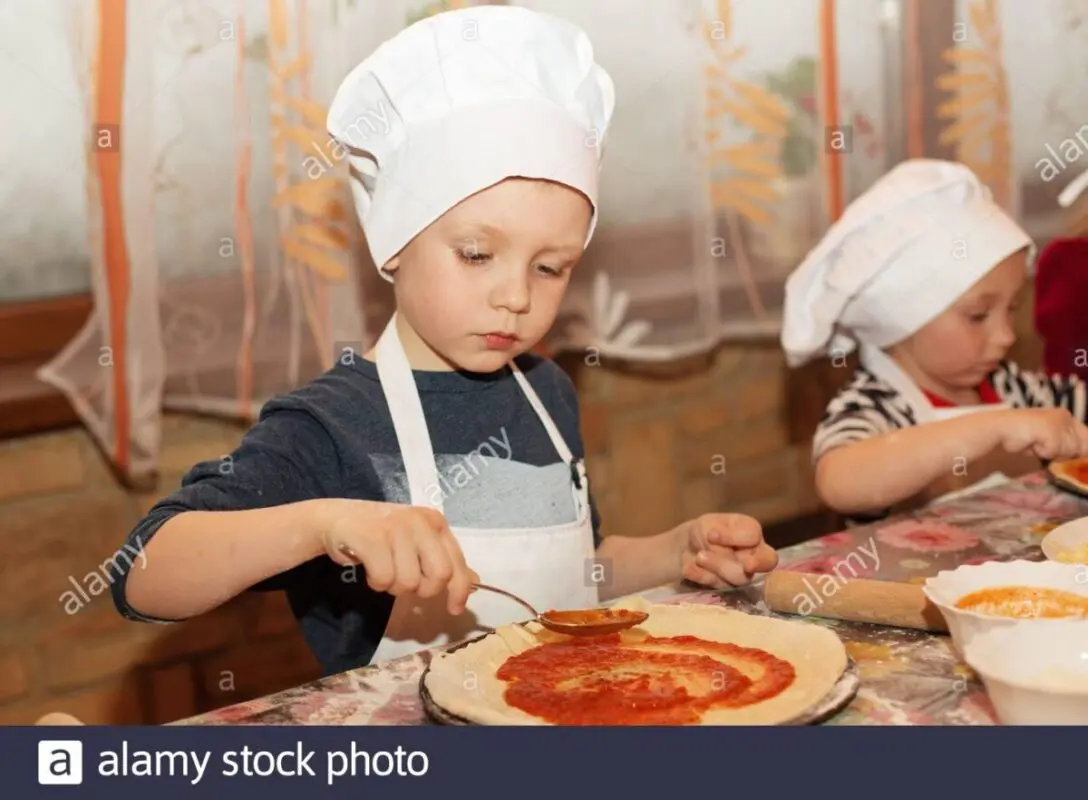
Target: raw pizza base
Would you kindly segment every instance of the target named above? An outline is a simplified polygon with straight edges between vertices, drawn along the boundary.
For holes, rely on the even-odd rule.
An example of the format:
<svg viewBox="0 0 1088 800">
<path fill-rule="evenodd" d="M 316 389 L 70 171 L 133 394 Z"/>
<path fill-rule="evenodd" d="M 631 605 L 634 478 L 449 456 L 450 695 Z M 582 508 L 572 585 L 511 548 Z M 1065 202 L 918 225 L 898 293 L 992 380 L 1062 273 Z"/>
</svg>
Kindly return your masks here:
<svg viewBox="0 0 1088 800">
<path fill-rule="evenodd" d="M 739 709 L 711 709 L 703 715 L 700 725 L 778 725 L 796 718 L 821 701 L 832 689 L 848 666 L 848 654 L 841 640 L 832 631 L 811 623 L 789 621 L 749 614 L 720 607 L 692 604 L 656 605 L 634 597 L 613 607 L 647 611 L 651 615 L 638 629 L 657 637 L 689 635 L 712 641 L 761 649 L 793 664 L 796 675 L 793 684 L 776 697 Z M 525 626 L 511 625 L 455 651 L 434 656 L 424 681 L 432 700 L 450 714 L 481 725 L 547 725 L 552 724 L 508 705 L 503 696 L 507 684 L 496 677 L 497 671 L 508 658 L 540 644 L 534 633 L 542 630 L 535 622 Z"/>
<path fill-rule="evenodd" d="M 1088 458 L 1081 458 L 1071 460 L 1050 462 L 1047 466 L 1047 471 L 1051 479 L 1058 487 L 1083 496 L 1088 496 L 1088 486 L 1077 480 L 1074 476 L 1077 470 L 1088 466 Z"/>
</svg>

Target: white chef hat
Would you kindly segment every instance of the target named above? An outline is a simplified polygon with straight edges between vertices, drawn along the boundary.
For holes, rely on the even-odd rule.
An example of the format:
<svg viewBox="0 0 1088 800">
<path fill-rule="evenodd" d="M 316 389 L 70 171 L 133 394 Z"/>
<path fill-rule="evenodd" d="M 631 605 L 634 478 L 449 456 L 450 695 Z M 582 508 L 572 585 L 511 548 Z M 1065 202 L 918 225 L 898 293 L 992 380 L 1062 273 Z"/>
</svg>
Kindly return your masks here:
<svg viewBox="0 0 1088 800">
<path fill-rule="evenodd" d="M 970 169 L 958 163 L 925 159 L 902 161 L 853 202 L 787 281 L 781 340 L 789 365 L 795 367 L 829 352 L 851 353 L 857 341 L 883 349 L 907 338 L 944 311 L 1002 260 L 1023 248 L 1035 251 L 1030 238 L 992 199 L 991 193 Z"/>
<path fill-rule="evenodd" d="M 559 18 L 519 7 L 479 6 L 437 14 L 413 24 L 383 44 L 350 73 L 339 88 L 329 110 L 327 124 L 333 137 L 351 149 L 352 189 L 358 216 L 375 262 L 379 269 L 425 228 L 460 201 L 509 177 L 545 179 L 568 185 L 584 194 L 594 206 L 587 243 L 596 228 L 600 161 L 615 101 L 613 80 L 595 61 L 592 45 L 583 30 Z"/>
</svg>

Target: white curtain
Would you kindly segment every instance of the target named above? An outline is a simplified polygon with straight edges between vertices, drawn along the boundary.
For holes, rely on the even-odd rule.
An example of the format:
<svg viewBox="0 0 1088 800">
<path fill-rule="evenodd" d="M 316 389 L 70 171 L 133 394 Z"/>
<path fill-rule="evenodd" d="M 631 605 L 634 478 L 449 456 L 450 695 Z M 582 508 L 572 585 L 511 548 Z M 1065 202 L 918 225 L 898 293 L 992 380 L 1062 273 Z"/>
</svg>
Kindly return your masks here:
<svg viewBox="0 0 1088 800">
<path fill-rule="evenodd" d="M 60 262 L 82 271 L 96 301 L 88 326 L 40 376 L 65 391 L 110 458 L 136 483 L 154 476 L 164 407 L 253 419 L 264 401 L 322 372 L 346 344 L 367 347 L 388 318 L 390 295 L 367 258 L 345 183 L 347 174 L 324 130 L 325 107 L 344 74 L 377 45 L 420 16 L 469 3 L 414 0 L 34 0 L 0 0 L 4 104 L 18 109 L 0 129 L 5 218 L 0 221 L 0 295 L 26 293 L 35 271 Z M 517 4 L 565 17 L 585 28 L 617 86 L 618 105 L 605 157 L 602 220 L 545 350 L 590 351 L 640 361 L 671 360 L 733 338 L 777 338 L 783 281 L 846 203 L 907 153 L 911 127 L 908 19 L 911 0 L 521 0 Z M 957 0 L 958 29 L 940 82 L 950 98 L 941 108 L 947 137 L 1014 211 L 1042 184 L 1039 159 L 1088 121 L 1088 82 L 1067 78 L 1083 72 L 1088 24 L 1073 24 L 1084 3 L 1071 0 Z M 1042 229 L 1055 219 L 1045 210 L 1028 214 L 1028 225 Z"/>
</svg>

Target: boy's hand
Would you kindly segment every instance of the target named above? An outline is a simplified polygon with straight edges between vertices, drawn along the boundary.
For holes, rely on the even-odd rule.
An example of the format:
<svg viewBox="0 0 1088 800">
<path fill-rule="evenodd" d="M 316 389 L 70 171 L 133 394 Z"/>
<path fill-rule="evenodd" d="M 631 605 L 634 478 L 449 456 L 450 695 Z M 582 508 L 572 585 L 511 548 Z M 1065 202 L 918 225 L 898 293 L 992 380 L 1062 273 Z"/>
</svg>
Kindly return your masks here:
<svg viewBox="0 0 1088 800">
<path fill-rule="evenodd" d="M 1001 422 L 1001 444 L 1007 451 L 1015 453 L 1029 452 L 1043 460 L 1062 460 L 1088 456 L 1088 428 L 1063 408 L 1048 409 L 1018 409 L 1007 411 Z"/>
<path fill-rule="evenodd" d="M 704 515 L 683 525 L 681 576 L 690 581 L 716 589 L 748 584 L 755 573 L 770 572 L 777 564 L 777 553 L 763 541 L 761 524 L 753 518 L 739 514 L 716 513 Z"/>
<path fill-rule="evenodd" d="M 321 542 L 325 553 L 336 563 L 346 566 L 360 564 L 364 568 L 368 587 L 394 595 L 413 594 L 425 599 L 434 597 L 448 589 L 448 608 L 451 614 L 463 613 L 474 582 L 480 577 L 467 566 L 462 552 L 443 515 L 436 510 L 423 507 L 363 501 L 341 500 L 322 526 Z"/>
</svg>

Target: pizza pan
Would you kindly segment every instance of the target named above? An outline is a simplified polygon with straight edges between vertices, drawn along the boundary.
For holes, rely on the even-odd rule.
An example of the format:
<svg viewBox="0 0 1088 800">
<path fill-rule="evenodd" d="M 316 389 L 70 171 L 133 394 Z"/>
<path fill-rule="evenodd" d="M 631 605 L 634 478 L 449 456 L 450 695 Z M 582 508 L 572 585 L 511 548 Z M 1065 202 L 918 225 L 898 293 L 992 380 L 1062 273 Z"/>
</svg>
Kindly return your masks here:
<svg viewBox="0 0 1088 800">
<path fill-rule="evenodd" d="M 838 681 L 822 699 L 799 716 L 779 724 L 793 726 L 819 724 L 831 718 L 850 704 L 854 698 L 860 685 L 860 678 L 855 661 L 848 654 L 846 667 Z M 419 683 L 421 700 L 424 710 L 429 718 L 436 724 L 462 726 L 476 725 L 478 724 L 447 711 L 434 701 L 426 687 L 426 679 L 430 669 L 430 665 L 424 670 Z M 447 652 L 453 652 L 483 638 L 489 634 L 484 634 L 449 648 Z"/>
<path fill-rule="evenodd" d="M 1073 462 L 1065 461 L 1053 461 L 1048 463 L 1045 470 L 1048 479 L 1051 484 L 1064 491 L 1084 498 L 1088 498 L 1088 486 L 1077 482 L 1066 476 L 1059 475 L 1056 471 L 1064 465 Z M 1088 462 L 1088 459 L 1079 459 L 1075 460 Z"/>
</svg>

